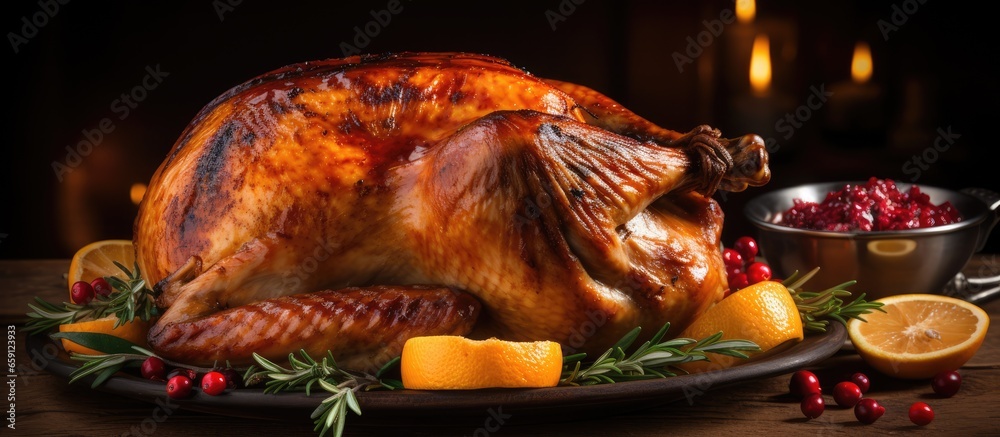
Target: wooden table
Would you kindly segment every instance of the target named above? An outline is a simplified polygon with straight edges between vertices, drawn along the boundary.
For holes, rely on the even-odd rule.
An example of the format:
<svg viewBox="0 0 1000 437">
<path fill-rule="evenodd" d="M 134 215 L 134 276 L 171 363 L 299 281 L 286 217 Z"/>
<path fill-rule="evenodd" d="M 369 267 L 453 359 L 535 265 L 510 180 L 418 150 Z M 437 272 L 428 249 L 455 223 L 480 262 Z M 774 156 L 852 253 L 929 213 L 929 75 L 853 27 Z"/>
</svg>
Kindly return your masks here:
<svg viewBox="0 0 1000 437">
<path fill-rule="evenodd" d="M 345 435 L 538 435 L 603 435 L 656 436 L 668 434 L 736 435 L 837 434 L 918 432 L 953 435 L 999 435 L 1000 429 L 1000 327 L 993 326 L 978 354 L 961 370 L 964 380 L 960 393 L 951 398 L 936 398 L 928 381 L 903 381 L 882 376 L 865 365 L 857 355 L 846 349 L 812 369 L 821 376 L 863 371 L 873 379 L 870 394 L 888 409 L 886 414 L 872 426 L 858 423 L 851 410 L 836 407 L 829 395 L 827 410 L 818 419 L 806 420 L 799 411 L 798 403 L 786 395 L 789 375 L 777 376 L 705 393 L 689 404 L 684 401 L 623 414 L 600 416 L 587 421 L 522 425 L 513 416 L 502 425 L 485 428 L 461 427 L 427 427 L 418 422 L 404 427 L 352 426 L 349 418 Z M 170 436 L 212 435 L 314 435 L 311 420 L 275 421 L 226 417 L 181 410 L 164 414 L 157 406 L 90 389 L 88 385 L 69 385 L 64 379 L 32 367 L 31 358 L 26 354 L 24 333 L 16 331 L 16 378 L 6 377 L 4 393 L 9 393 L 9 381 L 16 380 L 15 433 L 7 429 L 9 413 L 4 415 L 5 435 Z M 68 260 L 1 260 L 0 265 L 0 318 L 7 329 L 23 321 L 27 303 L 36 295 L 53 302 L 66 297 L 64 273 L 68 268 Z M 907 414 L 909 406 L 918 400 L 929 403 L 937 418 L 925 428 L 910 424 Z M 1000 256 L 979 254 L 965 270 L 971 274 L 1000 270 Z M 982 305 L 996 321 L 1000 314 L 1000 299 Z M 825 382 L 827 395 L 835 382 L 831 375 Z M 10 409 L 9 402 L 3 404 L 5 412 Z"/>
</svg>

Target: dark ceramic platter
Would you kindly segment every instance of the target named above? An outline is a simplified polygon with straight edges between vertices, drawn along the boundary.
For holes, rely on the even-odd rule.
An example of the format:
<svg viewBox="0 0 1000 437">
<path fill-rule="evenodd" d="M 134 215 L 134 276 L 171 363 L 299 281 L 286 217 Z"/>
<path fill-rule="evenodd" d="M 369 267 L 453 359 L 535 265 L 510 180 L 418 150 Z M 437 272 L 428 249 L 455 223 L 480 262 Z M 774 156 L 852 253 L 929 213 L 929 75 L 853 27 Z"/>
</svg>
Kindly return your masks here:
<svg viewBox="0 0 1000 437">
<path fill-rule="evenodd" d="M 519 423 L 535 423 L 605 415 L 641 408 L 653 407 L 684 399 L 693 391 L 715 390 L 752 380 L 780 375 L 815 364 L 835 354 L 845 343 L 847 336 L 844 326 L 833 323 L 826 333 L 809 335 L 801 342 L 780 353 L 739 366 L 712 372 L 659 379 L 580 387 L 560 387 L 536 389 L 490 389 L 459 391 L 429 391 L 409 390 L 360 392 L 357 396 L 363 415 L 348 418 L 351 425 L 371 424 L 388 425 L 394 422 L 404 425 L 460 425 L 482 423 L 484 412 L 501 407 L 504 414 L 517 414 Z M 301 421 L 307 418 L 325 396 L 322 390 L 315 391 L 312 397 L 297 393 L 264 394 L 261 389 L 238 389 L 219 396 L 210 396 L 197 392 L 189 399 L 174 401 L 184 409 L 227 416 Z M 164 384 L 123 373 L 104 382 L 100 390 L 151 403 L 165 398 Z M 48 364 L 46 371 L 67 378 L 79 365 L 62 353 Z M 28 349 L 40 351 L 51 340 L 45 336 L 29 336 Z M 89 377 L 75 383 L 89 385 L 93 379 Z"/>
</svg>

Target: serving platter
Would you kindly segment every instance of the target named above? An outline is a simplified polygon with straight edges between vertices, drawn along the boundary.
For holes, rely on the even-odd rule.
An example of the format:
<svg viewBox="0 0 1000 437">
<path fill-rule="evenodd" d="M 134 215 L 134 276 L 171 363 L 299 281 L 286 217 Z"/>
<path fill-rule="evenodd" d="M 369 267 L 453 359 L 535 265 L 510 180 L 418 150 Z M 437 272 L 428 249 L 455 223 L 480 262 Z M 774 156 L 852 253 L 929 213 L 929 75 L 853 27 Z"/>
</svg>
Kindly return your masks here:
<svg viewBox="0 0 1000 437">
<path fill-rule="evenodd" d="M 457 391 L 385 390 L 361 391 L 357 396 L 363 415 L 348 417 L 349 426 L 373 425 L 384 426 L 400 425 L 405 426 L 480 425 L 491 412 L 517 418 L 519 424 L 551 422 L 604 416 L 658 406 L 684 400 L 693 401 L 699 395 L 750 381 L 779 375 L 816 364 L 837 353 L 847 340 L 846 328 L 833 322 L 825 333 L 807 335 L 804 340 L 780 352 L 736 367 L 699 374 L 681 375 L 675 377 L 590 386 L 573 386 L 533 389 L 490 389 Z M 188 399 L 168 401 L 182 409 L 235 417 L 304 421 L 327 395 L 321 390 L 308 397 L 303 393 L 264 394 L 261 388 L 228 390 L 224 395 L 210 396 L 197 391 Z M 96 389 L 129 398 L 152 403 L 167 401 L 163 383 L 148 380 L 122 371 Z M 67 379 L 81 364 L 62 353 L 50 362 L 45 370 Z M 53 341 L 46 336 L 36 335 L 27 337 L 27 348 L 32 351 L 40 351 Z M 94 378 L 88 377 L 74 383 L 89 386 Z"/>
</svg>

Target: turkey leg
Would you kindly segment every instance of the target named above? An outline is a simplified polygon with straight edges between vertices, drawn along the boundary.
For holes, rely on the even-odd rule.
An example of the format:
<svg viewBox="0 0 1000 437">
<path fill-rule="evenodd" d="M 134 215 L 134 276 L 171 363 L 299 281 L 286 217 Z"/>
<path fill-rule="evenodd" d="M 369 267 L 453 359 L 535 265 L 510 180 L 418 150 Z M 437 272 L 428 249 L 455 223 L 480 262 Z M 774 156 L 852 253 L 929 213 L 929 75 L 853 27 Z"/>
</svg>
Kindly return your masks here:
<svg viewBox="0 0 1000 437">
<path fill-rule="evenodd" d="M 165 290 L 172 290 L 177 297 L 149 331 L 148 342 L 161 355 L 191 364 L 210 365 L 215 361 L 229 360 L 232 364 L 249 364 L 253 352 L 280 362 L 291 352 L 303 349 L 315 356 L 325 354 L 328 349 L 345 369 L 361 369 L 379 365 L 399 354 L 406 339 L 420 335 L 465 335 L 471 330 L 477 319 L 480 305 L 471 295 L 443 287 L 395 286 L 353 287 L 287 296 L 290 284 L 280 272 L 292 270 L 295 251 L 283 250 L 284 240 L 273 235 L 251 241 L 234 254 L 220 261 L 189 280 L 183 274 L 166 283 Z"/>
<path fill-rule="evenodd" d="M 405 341 L 413 336 L 436 335 L 464 335 L 470 332 L 477 318 L 480 305 L 471 295 L 440 287 L 372 286 L 273 298 L 178 322 L 157 324 L 150 334 L 149 342 L 161 355 L 191 364 L 209 366 L 216 362 L 228 361 L 235 365 L 250 364 L 253 352 L 273 361 L 283 362 L 288 354 L 302 349 L 314 357 L 324 356 L 329 349 L 341 368 L 371 371 L 399 354 Z"/>
<path fill-rule="evenodd" d="M 568 94 L 577 104 L 577 117 L 595 126 L 642 141 L 654 141 L 664 146 L 683 148 L 697 147 L 703 149 L 701 165 L 705 167 L 719 167 L 712 172 L 717 175 L 727 175 L 726 179 L 708 180 L 699 192 L 710 195 L 716 188 L 733 192 L 743 191 L 749 186 L 762 186 L 770 180 L 768 160 L 763 140 L 757 135 L 750 134 L 736 139 L 723 139 L 719 131 L 706 126 L 700 126 L 685 134 L 657 126 L 604 95 L 586 86 L 556 80 L 546 79 L 547 83 Z M 730 170 L 738 162 L 740 168 Z"/>
</svg>

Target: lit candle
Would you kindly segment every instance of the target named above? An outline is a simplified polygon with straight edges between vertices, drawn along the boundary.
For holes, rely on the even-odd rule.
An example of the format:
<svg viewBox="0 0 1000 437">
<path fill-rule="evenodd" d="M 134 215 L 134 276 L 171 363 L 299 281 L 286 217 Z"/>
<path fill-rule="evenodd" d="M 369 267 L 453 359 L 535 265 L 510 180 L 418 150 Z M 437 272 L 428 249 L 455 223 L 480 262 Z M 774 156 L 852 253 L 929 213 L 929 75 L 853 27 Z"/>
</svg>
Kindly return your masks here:
<svg viewBox="0 0 1000 437">
<path fill-rule="evenodd" d="M 743 79 L 748 82 L 751 92 L 738 96 L 732 101 L 730 125 L 739 132 L 755 133 L 765 137 L 772 136 L 777 122 L 792 105 L 791 97 L 775 88 L 773 80 L 773 71 L 770 50 L 770 41 L 767 35 L 761 34 L 754 37 L 751 54 L 747 69 L 740 69 L 747 72 Z"/>
<path fill-rule="evenodd" d="M 753 22 L 756 14 L 756 4 L 754 0 L 739 0 L 735 1 L 737 21 L 742 24 L 748 24 Z"/>
<path fill-rule="evenodd" d="M 754 39 L 749 71 L 749 78 L 751 86 L 755 95 L 765 97 L 769 94 L 772 74 L 770 55 L 770 45 L 767 35 L 757 35 Z"/>
<path fill-rule="evenodd" d="M 793 20 L 759 14 L 754 0 L 736 0 L 734 5 L 736 20 L 727 26 L 720 71 L 723 76 L 726 92 L 742 93 L 747 91 L 747 73 L 746 68 L 750 64 L 753 44 L 757 37 L 763 35 L 768 39 L 769 48 L 774 55 L 770 57 L 772 73 L 771 89 L 783 93 L 797 91 L 788 88 L 794 83 L 794 61 L 797 49 L 796 28 Z"/>
<path fill-rule="evenodd" d="M 851 64 L 851 81 L 835 83 L 830 88 L 831 95 L 829 102 L 830 107 L 828 112 L 829 126 L 833 131 L 844 132 L 865 133 L 880 130 L 883 126 L 882 89 L 871 80 L 874 71 L 872 54 L 868 43 L 858 41 L 855 46 Z"/>
</svg>

